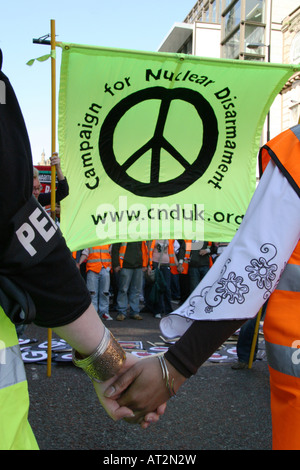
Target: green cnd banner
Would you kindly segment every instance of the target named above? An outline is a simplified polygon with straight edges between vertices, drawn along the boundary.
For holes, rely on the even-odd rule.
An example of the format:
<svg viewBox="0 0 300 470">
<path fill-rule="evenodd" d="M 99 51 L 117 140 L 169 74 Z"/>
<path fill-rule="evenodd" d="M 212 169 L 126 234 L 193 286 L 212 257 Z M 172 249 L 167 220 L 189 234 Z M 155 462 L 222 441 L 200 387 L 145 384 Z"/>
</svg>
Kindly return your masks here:
<svg viewBox="0 0 300 470">
<path fill-rule="evenodd" d="M 167 54 L 111 49 L 69 44 L 63 44 L 59 100 L 59 148 L 62 165 L 70 187 L 69 195 L 62 203 L 61 229 L 71 250 L 122 241 L 126 242 L 153 239 L 196 239 L 227 242 L 232 239 L 242 220 L 256 186 L 256 163 L 263 123 L 272 102 L 291 75 L 300 68 L 289 65 L 271 64 L 253 61 L 211 59 L 179 54 Z"/>
</svg>

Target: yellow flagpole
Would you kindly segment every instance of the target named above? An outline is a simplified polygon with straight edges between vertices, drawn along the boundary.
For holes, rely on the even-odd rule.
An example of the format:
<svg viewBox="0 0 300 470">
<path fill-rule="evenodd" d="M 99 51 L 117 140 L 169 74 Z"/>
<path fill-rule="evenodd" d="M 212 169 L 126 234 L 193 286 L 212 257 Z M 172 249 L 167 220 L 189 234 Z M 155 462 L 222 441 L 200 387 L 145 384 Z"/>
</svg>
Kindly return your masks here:
<svg viewBox="0 0 300 470">
<path fill-rule="evenodd" d="M 255 351 L 257 338 L 258 337 L 259 329 L 260 322 L 262 314 L 262 307 L 258 313 L 255 325 L 255 328 L 252 342 L 250 354 L 249 358 L 248 367 L 250 369 L 252 368 Z"/>
<path fill-rule="evenodd" d="M 55 32 L 55 20 L 51 20 L 50 24 L 51 30 L 51 95 L 51 155 L 56 152 L 56 57 L 55 53 L 56 49 Z M 55 209 L 56 199 L 55 195 L 56 189 L 56 169 L 54 165 L 51 168 L 51 216 L 55 221 Z M 50 377 L 51 375 L 52 337 L 52 330 L 48 328 L 48 339 L 47 362 L 47 376 Z"/>
</svg>

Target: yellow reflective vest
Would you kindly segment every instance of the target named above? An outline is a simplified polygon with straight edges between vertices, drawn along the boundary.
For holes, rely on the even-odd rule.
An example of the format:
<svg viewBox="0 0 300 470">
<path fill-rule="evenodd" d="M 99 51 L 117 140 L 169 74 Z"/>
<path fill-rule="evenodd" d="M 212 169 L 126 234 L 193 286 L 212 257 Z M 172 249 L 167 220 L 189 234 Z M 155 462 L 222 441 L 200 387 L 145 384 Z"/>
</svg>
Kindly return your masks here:
<svg viewBox="0 0 300 470">
<path fill-rule="evenodd" d="M 38 450 L 38 446 L 28 420 L 29 401 L 28 388 L 25 371 L 15 327 L 0 306 L 0 450 Z"/>
</svg>

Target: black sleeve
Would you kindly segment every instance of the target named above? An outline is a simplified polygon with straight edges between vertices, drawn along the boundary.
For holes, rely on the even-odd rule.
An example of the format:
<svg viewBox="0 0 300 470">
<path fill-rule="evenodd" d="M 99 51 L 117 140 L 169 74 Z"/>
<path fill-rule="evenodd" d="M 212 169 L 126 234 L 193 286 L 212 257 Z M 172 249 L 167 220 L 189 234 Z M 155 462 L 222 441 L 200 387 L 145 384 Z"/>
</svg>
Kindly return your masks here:
<svg viewBox="0 0 300 470">
<path fill-rule="evenodd" d="M 187 378 L 196 373 L 198 369 L 226 340 L 232 334 L 241 327 L 245 320 L 221 320 L 219 321 L 195 321 L 181 338 L 173 345 L 169 349 L 165 355 L 166 359 L 185 377 Z"/>
<path fill-rule="evenodd" d="M 186 246 L 185 240 L 178 240 L 179 245 L 180 245 L 177 256 L 178 261 L 181 260 L 183 260 L 185 256 Z"/>
<path fill-rule="evenodd" d="M 84 312 L 91 303 L 89 292 L 62 237 L 51 253 L 42 257 L 42 261 L 28 267 L 23 265 L 17 270 L 10 269 L 11 274 L 6 274 L 9 281 L 25 291 L 30 296 L 36 307 L 36 324 L 43 326 L 52 327 L 70 323 Z M 33 180 L 33 165 L 30 144 L 24 120 L 14 91 L 8 78 L 0 70 L 0 80 L 5 84 L 5 104 L 0 104 L 0 186 L 1 190 L 0 203 L 0 218 L 1 222 L 0 239 L 0 269 L 4 263 L 5 255 L 8 251 L 15 230 L 13 219 L 24 206 L 26 207 L 32 198 Z M 0 69 L 2 61 L 2 55 L 0 50 Z"/>
<path fill-rule="evenodd" d="M 112 267 L 113 269 L 119 266 L 119 251 L 121 244 L 122 243 L 115 243 L 117 244 L 112 244 L 111 254 L 112 258 Z"/>
<path fill-rule="evenodd" d="M 0 71 L 0 80 L 5 84 L 5 104 L 0 104 L 0 185 L 1 189 L 0 208 L 1 229 L 0 232 L 0 253 L 4 249 L 10 234 L 9 222 L 19 209 L 28 201 L 32 194 L 33 180 L 32 161 L 31 150 L 28 136 L 23 117 L 16 97 L 10 82 L 8 78 Z"/>
<path fill-rule="evenodd" d="M 64 180 L 58 180 L 56 192 L 56 202 L 59 202 L 69 195 L 69 188 L 68 183 L 66 178 L 62 179 Z M 39 203 L 43 206 L 46 206 L 51 204 L 51 192 L 47 192 L 49 193 L 41 193 L 38 198 Z"/>
<path fill-rule="evenodd" d="M 216 254 L 217 252 L 217 247 L 215 243 L 213 242 L 211 246 L 210 247 L 210 255 Z"/>
<path fill-rule="evenodd" d="M 36 307 L 36 317 L 34 321 L 38 326 L 52 328 L 65 325 L 72 322 L 84 313 L 91 303 L 90 295 L 85 282 L 78 269 L 70 251 L 65 244 L 65 240 L 61 236 L 61 241 L 49 255 L 36 265 L 10 275 L 11 281 L 26 291 L 30 296 Z"/>
</svg>

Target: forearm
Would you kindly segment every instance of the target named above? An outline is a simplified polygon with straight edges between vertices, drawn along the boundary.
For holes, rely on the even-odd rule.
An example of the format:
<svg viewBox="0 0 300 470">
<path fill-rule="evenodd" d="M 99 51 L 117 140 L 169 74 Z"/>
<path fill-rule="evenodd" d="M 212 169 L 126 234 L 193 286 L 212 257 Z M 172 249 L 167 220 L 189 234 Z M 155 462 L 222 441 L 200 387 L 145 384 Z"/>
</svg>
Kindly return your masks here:
<svg viewBox="0 0 300 470">
<path fill-rule="evenodd" d="M 123 373 L 135 363 L 139 359 L 131 355 L 126 356 L 124 352 L 113 337 L 110 341 L 110 346 L 97 356 L 99 350 L 98 346 L 103 340 L 106 336 L 104 326 L 92 304 L 81 317 L 65 326 L 53 329 L 56 333 L 67 341 L 76 351 L 76 360 L 84 362 L 86 357 L 93 355 L 92 366 L 87 367 L 80 365 L 91 379 L 100 402 L 110 417 L 115 420 L 134 416 L 130 408 L 119 406 L 116 400 L 109 399 L 104 396 L 104 391 L 109 384 L 117 377 L 119 373 Z M 98 347 L 97 354 L 93 354 Z M 158 419 L 157 415 L 154 412 L 154 416 Z"/>
<path fill-rule="evenodd" d="M 63 177 L 62 179 L 58 179 L 58 181 L 56 193 L 56 201 L 58 202 L 62 200 L 69 195 L 69 188 L 68 184 L 67 179 Z"/>
<path fill-rule="evenodd" d="M 240 228 L 232 241 L 208 272 L 186 301 L 169 315 L 161 320 L 160 327 L 164 337 L 172 338 L 183 335 L 190 326 L 192 320 L 208 321 L 239 320 L 246 320 L 255 316 L 274 290 L 287 263 L 300 237 L 300 222 L 299 217 L 300 199 L 287 180 L 280 172 L 278 168 L 271 163 L 267 170 L 252 199 Z M 284 232 L 278 229 L 284 227 Z"/>
<path fill-rule="evenodd" d="M 89 308 L 78 318 L 74 321 L 66 325 L 52 329 L 54 332 L 64 339 L 77 351 L 84 356 L 88 356 L 93 353 L 99 344 L 104 334 L 104 326 L 102 322 L 91 303 Z"/>
<path fill-rule="evenodd" d="M 225 320 L 223 321 L 195 321 L 181 338 L 175 344 L 170 347 L 165 356 L 169 363 L 183 376 L 187 378 L 196 373 L 198 369 L 226 340 L 232 334 L 244 324 L 244 320 Z"/>
</svg>

